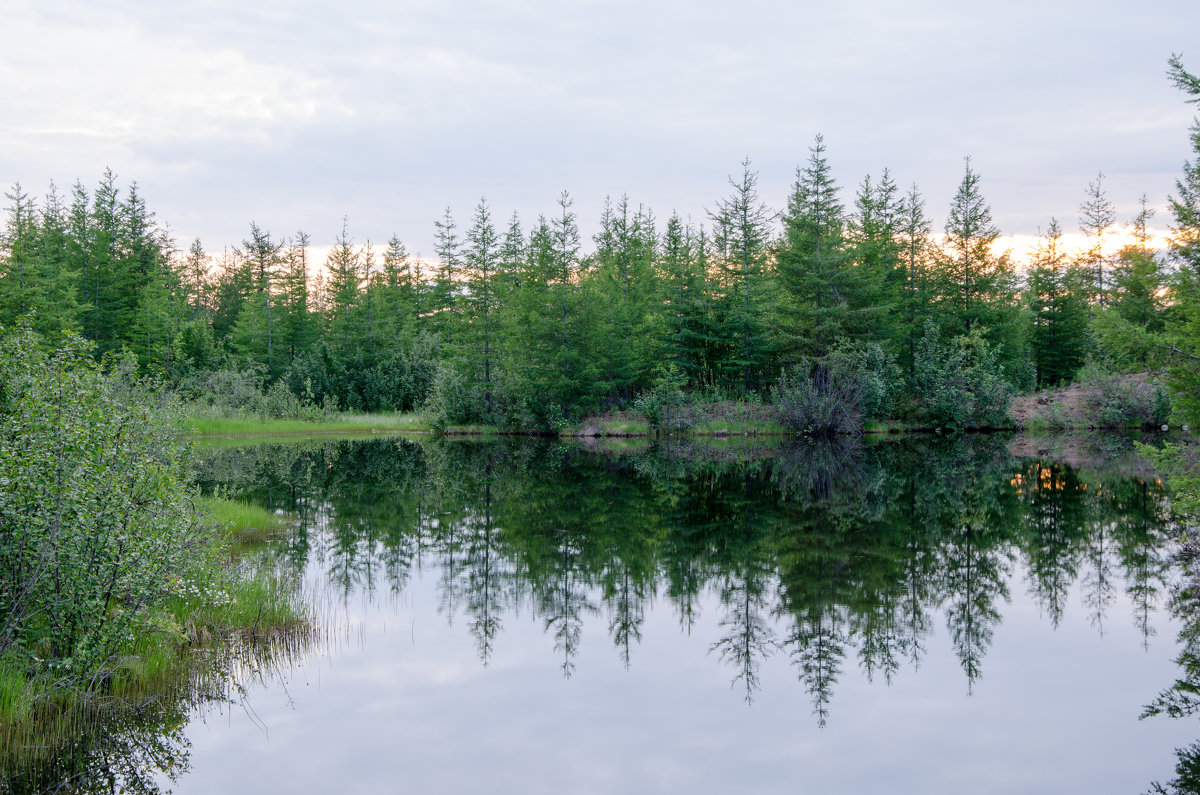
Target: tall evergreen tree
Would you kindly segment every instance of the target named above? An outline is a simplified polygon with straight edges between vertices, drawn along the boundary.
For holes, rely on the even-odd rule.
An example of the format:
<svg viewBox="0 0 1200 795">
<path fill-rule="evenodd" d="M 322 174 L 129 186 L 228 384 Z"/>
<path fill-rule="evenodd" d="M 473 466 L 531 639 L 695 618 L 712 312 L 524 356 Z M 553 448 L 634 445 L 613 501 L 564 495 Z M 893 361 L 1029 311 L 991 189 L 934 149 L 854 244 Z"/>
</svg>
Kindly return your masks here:
<svg viewBox="0 0 1200 795">
<path fill-rule="evenodd" d="M 243 240 L 238 252 L 252 279 L 253 299 L 243 307 L 238 320 L 239 334 L 239 345 L 244 352 L 266 364 L 268 377 L 275 378 L 282 372 L 275 359 L 277 311 L 275 305 L 276 273 L 281 263 L 285 242 L 273 239 L 270 233 L 251 221 L 250 228 L 250 237 Z"/>
<path fill-rule="evenodd" d="M 1170 255 L 1178 266 L 1174 280 L 1175 316 L 1168 330 L 1168 344 L 1174 356 L 1171 378 L 1176 405 L 1191 422 L 1200 423 L 1200 117 L 1194 117 L 1189 132 L 1192 158 L 1185 162 L 1182 176 L 1176 180 L 1175 194 L 1169 199 L 1173 222 L 1171 226 Z M 1174 85 L 1188 94 L 1188 103 L 1200 104 L 1200 78 L 1185 70 L 1180 55 L 1172 55 L 1169 61 L 1169 77 Z"/>
<path fill-rule="evenodd" d="M 932 223 L 926 214 L 925 203 L 914 182 L 902 202 L 898 234 L 904 271 L 902 308 L 904 343 L 902 347 L 902 359 L 910 380 L 913 376 L 917 343 L 930 313 L 929 268 L 932 249 Z"/>
<path fill-rule="evenodd" d="M 34 325 L 34 329 L 52 338 L 65 331 L 77 331 L 80 311 L 77 286 L 78 274 L 72 267 L 67 208 L 52 181 L 44 199 L 39 228 L 37 251 L 43 306 Z"/>
<path fill-rule="evenodd" d="M 211 257 L 205 252 L 200 239 L 196 238 L 192 242 L 180 268 L 180 279 L 186 302 L 191 309 L 193 317 L 199 316 L 207 307 L 211 262 Z"/>
<path fill-rule="evenodd" d="M 1115 210 L 1103 187 L 1104 173 L 1099 173 L 1095 181 L 1089 183 L 1084 201 L 1080 206 L 1080 230 L 1086 237 L 1088 247 L 1082 256 L 1082 264 L 1094 284 L 1095 300 L 1100 306 L 1104 306 L 1110 285 L 1106 281 L 1106 270 L 1107 260 L 1104 249 L 1106 236 L 1115 220 Z"/>
<path fill-rule="evenodd" d="M 26 315 L 31 315 L 42 308 L 36 259 L 38 244 L 38 221 L 35 202 L 17 182 L 5 196 L 9 202 L 4 230 L 0 240 L 0 326 L 13 327 L 17 318 Z"/>
<path fill-rule="evenodd" d="M 1111 266 L 1111 289 L 1109 295 L 1110 304 L 1124 321 L 1152 333 L 1163 331 L 1167 306 L 1165 300 L 1166 272 L 1158 255 L 1149 245 L 1148 223 L 1154 213 L 1144 194 L 1140 199 L 1140 210 L 1131 223 L 1134 230 L 1134 242 L 1122 248 Z"/>
<path fill-rule="evenodd" d="M 854 272 L 848 249 L 845 209 L 838 195 L 839 190 L 826 158 L 823 136 L 817 135 L 810 149 L 809 160 L 803 168 L 797 168 L 796 177 L 783 218 L 783 235 L 777 247 L 776 256 L 783 297 L 780 307 L 783 344 L 789 358 L 794 361 L 804 357 L 823 358 L 842 337 L 851 332 L 855 323 L 852 314 L 864 308 L 856 296 L 863 274 Z M 870 211 L 874 198 L 874 191 L 868 177 L 864 201 Z"/>
<path fill-rule="evenodd" d="M 327 257 L 325 270 L 328 275 L 326 294 L 329 338 L 339 346 L 342 352 L 349 352 L 360 341 L 355 327 L 356 309 L 359 303 L 363 280 L 360 257 L 348 233 L 348 221 L 344 219 L 342 230 Z"/>
<path fill-rule="evenodd" d="M 1075 270 L 1071 268 L 1061 244 L 1062 232 L 1057 220 L 1052 220 L 1036 251 L 1028 275 L 1027 297 L 1032 320 L 1030 347 L 1032 359 L 1037 369 L 1037 381 L 1040 386 L 1051 386 L 1070 381 L 1085 359 L 1087 322 L 1086 289 L 1087 281 L 1078 278 Z"/>
<path fill-rule="evenodd" d="M 964 159 L 964 175 L 953 199 L 944 229 L 945 234 L 941 248 L 934 260 L 944 328 L 952 335 L 962 335 L 978 329 L 993 345 L 999 346 L 1004 364 L 1011 371 L 1023 358 L 1014 266 L 1008 253 L 997 254 L 993 249 L 1000 232 L 992 220 L 991 210 L 980 189 L 980 176 L 971 168 L 970 157 Z"/>
<path fill-rule="evenodd" d="M 467 322 L 474 349 L 470 356 L 481 370 L 486 410 L 490 416 L 493 411 L 493 375 L 494 357 L 493 340 L 497 295 L 497 270 L 500 242 L 485 199 L 477 205 L 471 229 L 467 232 L 465 258 L 467 293 L 466 309 Z"/>
<path fill-rule="evenodd" d="M 743 390 L 750 391 L 758 387 L 768 359 L 768 342 L 764 331 L 762 306 L 765 302 L 767 250 L 772 214 L 760 199 L 757 191 L 758 173 L 752 170 L 748 158 L 742 161 L 742 173 L 738 179 L 728 178 L 732 191 L 710 214 L 714 224 L 714 252 L 721 275 L 725 331 L 723 336 L 731 357 L 719 365 L 729 381 L 739 374 Z"/>
<path fill-rule="evenodd" d="M 434 284 L 431 306 L 433 324 L 441 336 L 443 342 L 452 346 L 458 342 L 455 338 L 458 311 L 456 291 L 462 265 L 461 243 L 450 207 L 446 207 L 442 218 L 435 222 L 435 252 L 439 261 Z"/>
</svg>

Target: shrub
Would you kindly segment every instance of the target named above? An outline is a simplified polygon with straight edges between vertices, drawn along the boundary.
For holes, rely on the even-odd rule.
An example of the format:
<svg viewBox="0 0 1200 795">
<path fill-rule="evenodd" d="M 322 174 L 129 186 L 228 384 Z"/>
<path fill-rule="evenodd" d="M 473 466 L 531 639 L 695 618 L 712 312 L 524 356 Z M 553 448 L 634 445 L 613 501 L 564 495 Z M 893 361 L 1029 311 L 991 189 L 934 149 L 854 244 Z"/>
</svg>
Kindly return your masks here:
<svg viewBox="0 0 1200 795">
<path fill-rule="evenodd" d="M 482 391 L 469 383 L 462 371 L 444 364 L 436 373 L 423 409 L 430 424 L 436 430 L 443 430 L 449 426 L 469 424 L 481 420 L 485 410 Z"/>
<path fill-rule="evenodd" d="M 899 372 L 894 356 L 888 354 L 877 342 L 859 346 L 848 344 L 836 348 L 829 356 L 827 362 L 832 374 L 840 381 L 857 383 L 860 388 L 861 400 L 860 410 L 863 417 L 870 419 L 886 419 L 891 418 L 896 387 L 900 380 Z"/>
<path fill-rule="evenodd" d="M 772 400 L 784 425 L 800 434 L 811 435 L 828 435 L 840 433 L 858 433 L 863 429 L 862 408 L 865 392 L 863 384 L 852 368 L 828 363 L 811 364 L 804 362 L 782 373 L 772 392 Z"/>
<path fill-rule="evenodd" d="M 1166 389 L 1162 385 L 1143 382 L 1131 377 L 1124 378 L 1107 372 L 1095 365 L 1090 365 L 1081 371 L 1081 382 L 1087 389 L 1088 395 L 1087 408 L 1099 425 L 1104 427 L 1157 426 L 1168 422 L 1171 412 L 1171 402 Z"/>
<path fill-rule="evenodd" d="M 94 362 L 90 343 L 68 335 L 54 354 L 41 350 L 33 332 L 23 328 L 5 336 L 0 347 L 0 650 L 30 662 L 38 658 L 68 681 L 92 685 L 134 635 L 146 629 L 156 609 L 190 583 L 206 581 L 198 575 L 212 560 L 214 531 L 202 521 L 191 499 L 191 481 L 176 431 L 178 414 L 155 407 L 153 395 L 115 386 L 116 374 Z"/>
<path fill-rule="evenodd" d="M 935 427 L 954 432 L 972 428 L 996 427 L 1007 423 L 1006 413 L 1014 391 L 1005 378 L 996 351 L 976 332 L 943 343 L 934 324 L 928 323 L 917 350 L 912 389 L 919 419 Z"/>
<path fill-rule="evenodd" d="M 687 377 L 673 362 L 659 367 L 651 388 L 640 393 L 633 403 L 634 410 L 642 414 L 653 428 L 667 432 L 688 430 L 693 424 L 689 415 L 680 410 L 690 401 L 683 389 L 687 382 Z"/>
</svg>

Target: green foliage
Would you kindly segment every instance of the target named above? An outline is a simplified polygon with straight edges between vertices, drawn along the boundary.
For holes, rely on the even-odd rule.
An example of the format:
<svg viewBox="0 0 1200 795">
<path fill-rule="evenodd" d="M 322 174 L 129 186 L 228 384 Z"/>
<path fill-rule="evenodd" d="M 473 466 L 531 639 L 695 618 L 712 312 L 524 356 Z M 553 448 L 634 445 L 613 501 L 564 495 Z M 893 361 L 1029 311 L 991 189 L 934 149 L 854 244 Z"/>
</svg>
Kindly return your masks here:
<svg viewBox="0 0 1200 795">
<path fill-rule="evenodd" d="M 449 366 L 440 366 L 435 376 L 422 411 L 435 430 L 443 430 L 450 426 L 472 424 L 482 419 L 485 409 L 485 403 L 483 391 L 474 387 L 463 372 Z"/>
<path fill-rule="evenodd" d="M 1085 284 L 1068 265 L 1061 244 L 1062 233 L 1057 221 L 1052 219 L 1049 230 L 1039 243 L 1033 264 L 1028 274 L 1026 297 L 1032 325 L 1030 344 L 1032 361 L 1036 368 L 1036 382 L 1038 386 L 1051 386 L 1070 381 L 1085 359 L 1088 339 L 1087 330 L 1088 319 Z"/>
<path fill-rule="evenodd" d="M 183 589 L 205 581 L 214 534 L 191 501 L 192 488 L 184 454 L 176 435 L 177 418 L 154 405 L 149 395 L 116 388 L 114 376 L 96 363 L 89 343 L 68 335 L 55 353 L 46 353 L 28 328 L 6 334 L 0 347 L 0 461 L 4 487 L 0 494 L 0 653 L 6 649 L 32 664 L 36 660 L 80 686 L 94 687 L 134 636 L 147 630 L 155 611 Z"/>
<path fill-rule="evenodd" d="M 843 378 L 854 381 L 859 385 L 861 396 L 861 412 L 864 419 L 885 419 L 892 416 L 893 406 L 902 381 L 895 358 L 878 343 L 872 342 L 864 344 L 843 343 L 831 353 L 827 360 L 828 365 L 832 372 L 841 374 Z"/>
<path fill-rule="evenodd" d="M 825 435 L 861 432 L 863 426 L 862 413 L 865 389 L 856 372 L 849 367 L 833 366 L 825 363 L 811 364 L 803 362 L 782 373 L 771 393 L 773 402 L 783 423 L 797 433 L 807 435 Z"/>
<path fill-rule="evenodd" d="M 692 424 L 689 416 L 679 410 L 691 400 L 683 390 L 688 378 L 673 362 L 664 366 L 660 366 L 650 389 L 639 394 L 633 405 L 634 410 L 644 415 L 651 426 L 657 430 L 667 432 L 688 430 Z"/>
<path fill-rule="evenodd" d="M 1127 427 L 1159 426 L 1168 422 L 1171 414 L 1171 401 L 1166 388 L 1159 383 L 1145 383 L 1136 379 L 1109 373 L 1094 365 L 1090 365 L 1080 372 L 1080 380 L 1089 396 L 1087 410 L 1096 423 L 1102 427 L 1122 428 Z"/>
<path fill-rule="evenodd" d="M 935 427 L 954 432 L 970 429 L 1007 425 L 1006 411 L 1012 396 L 1012 389 L 1005 379 L 996 350 L 985 341 L 979 331 L 944 342 L 931 322 L 918 346 L 913 379 L 912 394 L 918 419 Z"/>
</svg>

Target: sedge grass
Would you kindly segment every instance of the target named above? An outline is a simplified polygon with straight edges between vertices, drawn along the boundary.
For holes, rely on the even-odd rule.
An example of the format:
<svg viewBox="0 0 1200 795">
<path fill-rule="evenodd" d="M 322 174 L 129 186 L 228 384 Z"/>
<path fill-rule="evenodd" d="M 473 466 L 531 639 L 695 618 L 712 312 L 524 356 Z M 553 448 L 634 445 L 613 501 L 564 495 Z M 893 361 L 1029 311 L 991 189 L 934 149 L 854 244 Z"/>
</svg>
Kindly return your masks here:
<svg viewBox="0 0 1200 795">
<path fill-rule="evenodd" d="M 271 512 L 257 505 L 246 502 L 210 496 L 197 497 L 196 503 L 228 537 L 240 541 L 258 540 L 277 533 L 285 528 L 288 520 L 286 516 Z"/>
<path fill-rule="evenodd" d="M 419 413 L 404 413 L 356 414 L 339 414 L 317 421 L 292 419 L 235 418 L 194 415 L 188 417 L 186 424 L 191 433 L 201 436 L 244 436 L 301 434 L 339 432 L 429 432 L 432 428 Z"/>
</svg>

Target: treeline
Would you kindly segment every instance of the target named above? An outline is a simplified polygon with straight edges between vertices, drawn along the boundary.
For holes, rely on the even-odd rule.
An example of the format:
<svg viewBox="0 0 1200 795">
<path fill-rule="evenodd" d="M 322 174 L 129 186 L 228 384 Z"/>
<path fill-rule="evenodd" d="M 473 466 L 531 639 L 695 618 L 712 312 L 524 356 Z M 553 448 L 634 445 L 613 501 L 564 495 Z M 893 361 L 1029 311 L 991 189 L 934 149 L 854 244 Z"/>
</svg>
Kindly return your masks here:
<svg viewBox="0 0 1200 795">
<path fill-rule="evenodd" d="M 76 183 L 68 200 L 52 188 L 39 203 L 17 185 L 11 191 L 0 259 L 0 325 L 31 314 L 36 329 L 51 336 L 77 330 L 103 353 L 125 349 L 190 395 L 235 408 L 254 402 L 258 411 L 285 412 L 320 406 L 367 411 L 427 409 L 439 422 L 545 427 L 592 412 L 625 407 L 647 392 L 757 399 L 784 373 L 817 395 L 845 385 L 867 416 L 920 418 L 983 425 L 1012 391 L 1068 382 L 1089 359 L 1115 370 L 1139 370 L 1174 362 L 1182 385 L 1196 382 L 1200 215 L 1200 160 L 1187 166 L 1172 203 L 1174 238 L 1169 258 L 1151 247 L 1147 201 L 1132 222 L 1134 241 L 1110 257 L 1103 246 L 1118 221 L 1100 176 L 1087 187 L 1079 215 L 1087 250 L 1072 255 L 1054 218 L 1024 271 L 996 245 L 1000 233 L 969 159 L 939 235 L 917 188 L 901 189 L 888 171 L 862 179 L 847 206 L 818 135 L 781 212 L 762 203 L 749 161 L 700 225 L 672 213 L 664 222 L 626 197 L 606 202 L 592 246 L 585 250 L 571 198 L 564 191 L 553 212 L 526 225 L 516 216 L 501 224 L 483 200 L 461 228 L 448 208 L 436 225 L 436 259 L 418 260 L 395 235 L 384 245 L 356 245 L 346 224 L 322 264 L 313 260 L 310 235 L 277 236 L 253 223 L 243 242 L 214 256 L 197 241 L 181 252 L 146 206 L 136 184 L 121 192 L 110 170 L 92 192 Z M 1173 58 L 1173 79 L 1187 91 L 1195 79 Z"/>
</svg>

